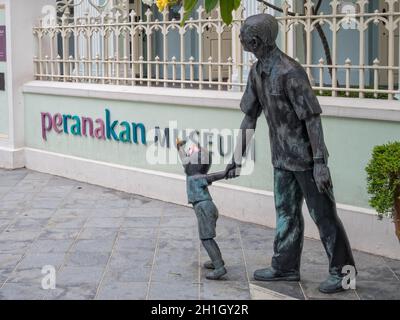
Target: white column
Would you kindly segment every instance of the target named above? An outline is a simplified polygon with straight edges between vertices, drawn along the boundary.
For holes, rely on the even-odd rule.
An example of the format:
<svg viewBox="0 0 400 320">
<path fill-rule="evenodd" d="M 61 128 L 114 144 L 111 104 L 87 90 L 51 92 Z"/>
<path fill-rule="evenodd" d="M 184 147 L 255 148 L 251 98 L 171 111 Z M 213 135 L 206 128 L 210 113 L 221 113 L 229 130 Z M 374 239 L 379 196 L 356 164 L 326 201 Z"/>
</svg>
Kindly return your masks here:
<svg viewBox="0 0 400 320">
<path fill-rule="evenodd" d="M 44 5 L 55 5 L 55 0 L 0 0 L 0 4 L 4 5 L 6 14 L 7 46 L 7 76 L 6 81 L 8 97 L 9 121 L 9 131 L 7 137 L 0 140 L 0 167 L 12 168 L 23 167 L 24 165 L 23 146 L 24 148 L 24 105 L 22 91 L 23 84 L 33 79 L 34 68 L 33 64 L 34 46 L 34 38 L 32 34 L 32 27 L 38 22 L 38 18 L 42 16 L 41 11 Z"/>
</svg>

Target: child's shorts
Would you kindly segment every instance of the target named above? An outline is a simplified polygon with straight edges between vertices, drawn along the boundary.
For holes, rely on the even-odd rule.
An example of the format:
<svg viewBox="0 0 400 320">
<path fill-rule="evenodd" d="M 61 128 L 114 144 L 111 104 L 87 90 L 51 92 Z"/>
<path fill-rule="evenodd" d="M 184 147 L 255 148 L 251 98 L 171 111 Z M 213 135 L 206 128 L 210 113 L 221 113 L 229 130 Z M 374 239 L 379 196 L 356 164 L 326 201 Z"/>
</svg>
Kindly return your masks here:
<svg viewBox="0 0 400 320">
<path fill-rule="evenodd" d="M 204 200 L 206 201 L 201 201 L 193 205 L 197 217 L 198 223 L 199 236 L 200 240 L 212 239 L 216 237 L 216 224 L 218 217 L 218 210 L 214 203 L 210 200 Z"/>
</svg>

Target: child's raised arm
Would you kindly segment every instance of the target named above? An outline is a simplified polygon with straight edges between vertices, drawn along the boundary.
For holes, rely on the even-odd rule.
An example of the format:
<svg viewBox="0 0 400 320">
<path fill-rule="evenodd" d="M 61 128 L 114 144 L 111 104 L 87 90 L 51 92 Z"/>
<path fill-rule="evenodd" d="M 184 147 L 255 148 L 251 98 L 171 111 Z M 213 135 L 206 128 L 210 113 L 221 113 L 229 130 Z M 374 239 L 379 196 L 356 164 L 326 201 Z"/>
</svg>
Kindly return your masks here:
<svg viewBox="0 0 400 320">
<path fill-rule="evenodd" d="M 216 181 L 225 179 L 226 175 L 226 172 L 224 171 L 218 171 L 220 172 L 210 173 L 211 174 L 197 175 L 193 177 L 197 179 L 200 178 L 204 178 L 207 180 L 208 184 L 210 184 Z"/>
</svg>

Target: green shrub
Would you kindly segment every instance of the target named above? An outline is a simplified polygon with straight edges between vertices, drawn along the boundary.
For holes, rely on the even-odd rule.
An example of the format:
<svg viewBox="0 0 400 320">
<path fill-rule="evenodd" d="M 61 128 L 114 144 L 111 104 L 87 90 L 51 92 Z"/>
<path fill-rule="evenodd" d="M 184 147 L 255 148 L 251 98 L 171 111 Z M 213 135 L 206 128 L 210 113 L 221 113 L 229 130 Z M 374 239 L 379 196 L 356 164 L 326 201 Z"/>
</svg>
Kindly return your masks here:
<svg viewBox="0 0 400 320">
<path fill-rule="evenodd" d="M 393 217 L 394 203 L 396 197 L 400 196 L 399 192 L 400 190 L 400 142 L 394 142 L 383 145 L 375 146 L 373 150 L 372 158 L 366 168 L 368 188 L 368 192 L 371 196 L 369 202 L 372 207 L 376 209 L 381 218 L 382 216 Z"/>
</svg>

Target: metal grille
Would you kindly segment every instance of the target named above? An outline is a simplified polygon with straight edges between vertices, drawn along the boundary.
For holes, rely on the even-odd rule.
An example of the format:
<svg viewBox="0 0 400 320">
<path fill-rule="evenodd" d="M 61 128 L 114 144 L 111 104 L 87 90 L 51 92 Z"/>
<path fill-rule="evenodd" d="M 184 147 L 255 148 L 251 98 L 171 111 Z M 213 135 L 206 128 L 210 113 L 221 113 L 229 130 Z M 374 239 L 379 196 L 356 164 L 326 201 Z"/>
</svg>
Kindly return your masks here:
<svg viewBox="0 0 400 320">
<path fill-rule="evenodd" d="M 191 18 L 182 26 L 179 20 L 184 11 L 172 12 L 166 10 L 161 14 L 155 14 L 149 9 L 142 15 L 129 8 L 129 2 L 124 0 L 63 0 L 57 2 L 58 18 L 52 20 L 47 17 L 40 19 L 39 26 L 32 28 L 37 42 L 37 52 L 34 58 L 35 76 L 38 80 L 126 85 L 139 85 L 224 90 L 243 90 L 246 84 L 247 71 L 253 60 L 243 53 L 238 38 L 240 28 L 246 16 L 245 0 L 240 9 L 234 13 L 234 20 L 231 26 L 224 25 L 218 9 L 208 15 L 201 6 L 196 10 Z M 277 17 L 280 24 L 281 49 L 296 58 L 297 49 L 293 49 L 293 38 L 303 37 L 304 61 L 300 61 L 306 69 L 315 90 L 322 94 L 393 99 L 398 92 L 399 56 L 395 51 L 399 46 L 398 34 L 400 21 L 399 0 L 385 0 L 387 11 L 367 12 L 367 0 L 357 0 L 351 14 L 340 11 L 343 2 L 335 0 L 331 1 L 331 13 L 313 15 L 313 1 L 307 0 L 304 7 L 304 14 L 290 15 L 288 2 L 283 3 L 283 13 Z M 382 43 L 377 32 L 374 38 L 369 36 L 368 45 L 385 46 L 387 56 L 367 59 L 364 49 L 357 52 L 358 60 L 354 62 L 349 59 L 338 61 L 338 33 L 350 27 L 353 29 L 354 41 L 359 48 L 365 48 L 371 26 L 384 28 L 387 33 L 386 41 Z M 322 50 L 318 58 L 313 50 L 317 24 L 322 25 L 330 40 L 332 64 L 326 65 Z M 81 16 L 75 12 L 84 4 L 92 9 Z M 350 47 L 341 49 L 350 51 L 355 49 Z M 351 80 L 356 76 L 356 84 Z M 266 7 L 259 6 L 262 12 Z M 327 81 L 328 70 L 330 76 Z"/>
</svg>

